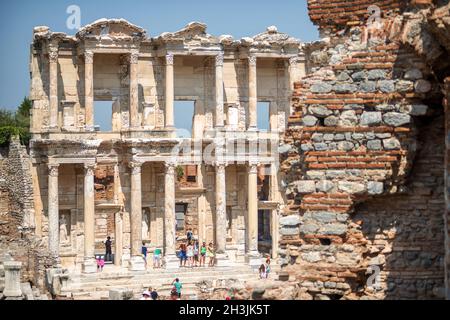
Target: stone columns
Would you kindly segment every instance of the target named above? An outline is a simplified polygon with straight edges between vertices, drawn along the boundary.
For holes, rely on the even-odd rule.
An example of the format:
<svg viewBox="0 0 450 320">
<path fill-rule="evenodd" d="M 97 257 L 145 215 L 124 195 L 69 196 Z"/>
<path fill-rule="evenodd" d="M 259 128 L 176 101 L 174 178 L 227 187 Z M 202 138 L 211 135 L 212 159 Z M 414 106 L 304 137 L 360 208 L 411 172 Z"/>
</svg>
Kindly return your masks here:
<svg viewBox="0 0 450 320">
<path fill-rule="evenodd" d="M 21 262 L 13 261 L 4 261 L 5 280 L 5 284 L 3 292 L 4 297 L 9 298 L 18 298 L 22 296 L 20 273 L 21 268 L 22 264 Z"/>
<path fill-rule="evenodd" d="M 176 229 L 175 206 L 175 168 L 176 166 L 174 162 L 166 162 L 165 165 L 165 216 L 164 220 L 165 228 L 165 255 L 175 255 L 176 249 Z"/>
<path fill-rule="evenodd" d="M 271 227 L 272 249 L 272 258 L 278 258 L 279 240 L 279 216 L 280 208 L 272 210 L 271 217 Z M 271 172 L 270 185 L 270 201 L 277 202 L 279 203 L 283 201 L 279 193 L 278 182 L 278 166 L 274 163 L 272 163 L 270 168 Z"/>
<path fill-rule="evenodd" d="M 215 96 L 216 106 L 215 110 L 216 118 L 216 127 L 220 128 L 224 126 L 224 99 L 223 76 L 223 69 L 224 57 L 223 53 L 219 53 L 215 59 Z"/>
<path fill-rule="evenodd" d="M 258 165 L 251 163 L 249 164 L 248 183 L 248 216 L 247 239 L 247 249 L 248 253 L 253 255 L 258 252 L 258 206 L 257 183 L 257 173 Z"/>
<path fill-rule="evenodd" d="M 131 52 L 129 62 L 130 63 L 129 68 L 130 72 L 129 73 L 130 82 L 129 83 L 130 94 L 129 98 L 130 118 L 130 128 L 136 128 L 140 126 L 139 119 L 139 112 L 138 108 L 139 102 L 138 79 L 138 64 L 139 52 Z"/>
<path fill-rule="evenodd" d="M 217 253 L 225 253 L 227 233 L 226 212 L 226 165 L 223 163 L 217 163 L 216 166 L 216 200 L 215 198 L 216 204 L 216 239 Z"/>
<path fill-rule="evenodd" d="M 94 186 L 95 164 L 85 164 L 84 168 L 85 172 L 84 179 L 84 254 L 83 273 L 95 273 L 97 269 L 96 265 L 95 256 L 95 199 Z"/>
<path fill-rule="evenodd" d="M 141 173 L 142 163 L 138 162 L 130 162 L 131 174 L 131 214 L 130 218 L 131 234 L 131 250 L 130 271 L 140 271 L 145 270 L 145 261 L 144 261 L 141 253 L 142 243 L 142 201 L 141 178 Z"/>
<path fill-rule="evenodd" d="M 58 44 L 52 43 L 49 47 L 49 104 L 50 128 L 55 130 L 58 126 L 58 55 L 59 57 L 58 48 Z"/>
<path fill-rule="evenodd" d="M 49 164 L 48 167 L 49 172 L 48 181 L 48 230 L 49 252 L 53 258 L 58 259 L 59 257 L 59 208 L 58 185 L 58 174 L 59 164 Z"/>
<path fill-rule="evenodd" d="M 85 80 L 84 78 L 85 86 L 85 124 L 86 130 L 94 130 L 94 115 L 93 111 L 94 105 L 94 92 L 93 73 L 93 69 L 94 53 L 91 51 L 87 51 L 84 53 L 85 67 Z"/>
<path fill-rule="evenodd" d="M 166 82 L 165 89 L 165 128 L 174 128 L 174 55 L 170 53 L 166 55 L 166 74 L 165 78 Z"/>
<path fill-rule="evenodd" d="M 114 263 L 117 267 L 122 265 L 123 243 L 123 221 L 122 212 L 119 211 L 115 213 L 115 237 L 114 241 L 115 241 Z"/>
<path fill-rule="evenodd" d="M 249 67 L 248 71 L 249 83 L 249 127 L 251 129 L 257 129 L 257 58 L 254 56 L 250 56 L 248 59 L 248 63 Z"/>
</svg>

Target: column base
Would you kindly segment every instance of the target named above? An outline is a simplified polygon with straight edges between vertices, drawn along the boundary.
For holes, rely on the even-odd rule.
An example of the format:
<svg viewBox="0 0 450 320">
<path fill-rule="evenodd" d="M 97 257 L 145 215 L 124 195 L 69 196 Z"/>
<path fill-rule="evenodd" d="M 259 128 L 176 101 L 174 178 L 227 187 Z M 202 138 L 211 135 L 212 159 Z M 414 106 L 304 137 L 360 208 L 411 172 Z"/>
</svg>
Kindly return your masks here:
<svg viewBox="0 0 450 320">
<path fill-rule="evenodd" d="M 95 259 L 93 258 L 85 258 L 83 263 L 83 267 L 82 269 L 83 273 L 96 273 L 97 271 L 97 263 Z"/>
<path fill-rule="evenodd" d="M 130 260 L 129 267 L 130 271 L 145 271 L 146 269 L 146 265 L 144 260 L 142 256 L 132 256 Z"/>
<path fill-rule="evenodd" d="M 250 265 L 253 269 L 254 268 L 258 269 L 261 265 L 263 263 L 262 259 L 262 255 L 257 251 L 251 251 L 246 254 L 246 263 Z"/>
<path fill-rule="evenodd" d="M 223 253 L 219 253 L 217 254 L 216 255 L 216 266 L 221 267 L 228 267 L 233 265 L 233 263 L 230 259 L 228 255 L 229 254 Z"/>
<path fill-rule="evenodd" d="M 180 259 L 174 254 L 169 254 L 164 257 L 165 267 L 167 269 L 179 269 L 180 263 Z"/>
</svg>

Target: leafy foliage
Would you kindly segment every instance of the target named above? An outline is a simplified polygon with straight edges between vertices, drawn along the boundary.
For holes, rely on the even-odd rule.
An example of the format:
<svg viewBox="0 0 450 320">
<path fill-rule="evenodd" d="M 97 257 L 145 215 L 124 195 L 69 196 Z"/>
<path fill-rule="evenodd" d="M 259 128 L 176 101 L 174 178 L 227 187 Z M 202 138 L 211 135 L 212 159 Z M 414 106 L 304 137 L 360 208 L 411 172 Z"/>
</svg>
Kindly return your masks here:
<svg viewBox="0 0 450 320">
<path fill-rule="evenodd" d="M 32 107 L 32 101 L 25 97 L 15 113 L 8 110 L 0 110 L 0 146 L 8 145 L 12 137 L 16 136 L 20 138 L 22 144 L 28 145 L 29 141 L 31 137 L 30 132 L 30 111 Z"/>
<path fill-rule="evenodd" d="M 176 168 L 176 172 L 178 181 L 180 181 L 184 176 L 184 168 L 181 166 L 177 166 Z"/>
</svg>

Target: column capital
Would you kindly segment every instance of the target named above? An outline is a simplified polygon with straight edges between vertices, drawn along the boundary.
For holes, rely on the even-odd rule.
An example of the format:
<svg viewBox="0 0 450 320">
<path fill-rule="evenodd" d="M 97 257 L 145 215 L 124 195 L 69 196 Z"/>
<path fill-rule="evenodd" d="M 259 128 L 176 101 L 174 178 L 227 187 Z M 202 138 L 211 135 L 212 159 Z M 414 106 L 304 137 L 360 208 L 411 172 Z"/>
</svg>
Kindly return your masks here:
<svg viewBox="0 0 450 320">
<path fill-rule="evenodd" d="M 214 167 L 215 167 L 217 171 L 221 171 L 226 169 L 227 166 L 229 166 L 229 163 L 222 161 L 216 161 L 212 163 Z"/>
<path fill-rule="evenodd" d="M 86 65 L 87 64 L 92 64 L 93 62 L 94 56 L 94 52 L 90 50 L 88 50 L 84 52 L 84 57 Z"/>
<path fill-rule="evenodd" d="M 289 58 L 289 65 L 292 66 L 296 66 L 298 62 L 299 58 L 300 57 L 293 57 Z"/>
<path fill-rule="evenodd" d="M 86 163 L 84 164 L 85 176 L 94 176 L 95 172 L 96 164 L 94 163 Z"/>
<path fill-rule="evenodd" d="M 143 164 L 142 162 L 134 161 L 133 161 L 129 163 L 129 166 L 131 170 L 131 174 L 133 175 L 142 173 L 141 172 L 141 169 Z"/>
<path fill-rule="evenodd" d="M 255 162 L 250 162 L 249 165 L 248 170 L 249 168 L 249 174 L 257 174 L 259 164 Z"/>
<path fill-rule="evenodd" d="M 129 59 L 129 63 L 132 64 L 137 64 L 139 59 L 139 53 L 136 49 L 136 51 L 132 51 L 129 56 L 128 59 Z"/>
<path fill-rule="evenodd" d="M 248 57 L 249 65 L 250 66 L 256 66 L 257 62 L 257 57 L 253 55 L 251 55 Z"/>
<path fill-rule="evenodd" d="M 169 160 L 164 163 L 165 167 L 166 173 L 172 173 L 172 169 L 173 171 L 177 165 L 177 163 L 175 159 L 170 159 L 172 160 Z"/>
<path fill-rule="evenodd" d="M 218 67 L 222 67 L 224 63 L 224 55 L 221 51 L 219 54 L 215 56 L 215 66 Z"/>
<path fill-rule="evenodd" d="M 59 169 L 60 164 L 55 164 L 56 163 L 52 164 L 48 164 L 49 175 L 53 177 L 58 177 Z"/>
<path fill-rule="evenodd" d="M 174 54 L 172 53 L 167 53 L 166 56 L 166 65 L 173 65 L 174 63 Z"/>
<path fill-rule="evenodd" d="M 56 63 L 58 60 L 59 55 L 58 48 L 58 47 L 51 46 L 50 48 L 49 46 L 49 59 L 51 63 Z"/>
</svg>

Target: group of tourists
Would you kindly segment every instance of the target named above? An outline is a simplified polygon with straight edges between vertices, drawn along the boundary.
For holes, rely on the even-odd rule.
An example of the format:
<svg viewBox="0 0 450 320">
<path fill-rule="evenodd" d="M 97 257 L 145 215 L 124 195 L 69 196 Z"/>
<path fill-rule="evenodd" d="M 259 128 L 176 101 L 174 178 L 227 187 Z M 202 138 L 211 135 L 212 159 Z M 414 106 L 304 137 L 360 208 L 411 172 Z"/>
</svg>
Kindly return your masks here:
<svg viewBox="0 0 450 320">
<path fill-rule="evenodd" d="M 157 246 L 154 250 L 153 255 L 153 268 L 156 269 L 161 268 L 161 261 L 162 253 L 162 249 L 158 247 Z M 145 262 L 147 269 L 147 257 L 148 249 L 145 243 L 146 242 L 143 242 L 141 252 Z"/>
<path fill-rule="evenodd" d="M 267 257 L 266 262 L 259 267 L 259 271 L 260 279 L 268 279 L 269 275 L 269 274 L 271 271 L 270 263 L 271 263 L 270 257 Z"/>
<path fill-rule="evenodd" d="M 215 248 L 214 243 L 210 242 L 207 247 L 206 242 L 203 242 L 201 246 L 198 241 L 188 240 L 187 244 L 185 243 L 181 243 L 179 248 L 178 255 L 180 262 L 180 267 L 186 267 L 186 266 L 191 268 L 196 267 L 205 267 L 206 262 L 206 258 L 208 258 L 208 267 L 215 267 Z"/>
<path fill-rule="evenodd" d="M 170 293 L 170 296 L 172 300 L 181 300 L 181 294 L 182 284 L 178 277 L 172 283 L 172 289 Z M 157 300 L 159 299 L 159 295 L 156 289 L 150 287 L 149 289 L 144 291 L 140 300 Z"/>
<path fill-rule="evenodd" d="M 159 296 L 156 290 L 156 289 L 150 287 L 149 289 L 144 291 L 140 300 L 158 300 Z"/>
</svg>

